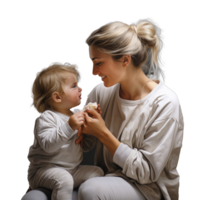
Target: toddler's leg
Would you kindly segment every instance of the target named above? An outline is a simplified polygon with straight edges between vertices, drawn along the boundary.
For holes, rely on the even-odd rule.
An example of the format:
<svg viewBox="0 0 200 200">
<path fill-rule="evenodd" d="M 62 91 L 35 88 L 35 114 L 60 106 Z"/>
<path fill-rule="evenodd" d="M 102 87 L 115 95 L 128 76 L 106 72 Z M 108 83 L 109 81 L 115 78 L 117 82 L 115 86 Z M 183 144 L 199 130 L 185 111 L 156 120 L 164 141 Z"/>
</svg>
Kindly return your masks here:
<svg viewBox="0 0 200 200">
<path fill-rule="evenodd" d="M 32 189 L 35 189 L 39 187 L 42 187 L 53 190 L 52 192 L 51 199 L 52 200 L 70 200 L 72 199 L 73 183 L 73 178 L 69 172 L 62 168 L 56 167 L 47 167 L 43 168 L 40 168 L 35 175 L 29 182 L 30 185 Z"/>
<path fill-rule="evenodd" d="M 21 200 L 51 200 L 51 194 L 52 190 L 49 189 L 39 188 L 38 189 L 32 190 L 27 193 L 23 196 Z M 78 200 L 78 191 L 76 190 L 74 190 L 72 194 L 72 200 Z"/>
<path fill-rule="evenodd" d="M 100 167 L 87 165 L 80 165 L 76 167 L 72 172 L 73 173 L 71 173 L 74 179 L 74 188 L 78 187 L 82 183 L 91 178 L 96 177 L 104 176 L 104 172 L 103 171 Z"/>
</svg>

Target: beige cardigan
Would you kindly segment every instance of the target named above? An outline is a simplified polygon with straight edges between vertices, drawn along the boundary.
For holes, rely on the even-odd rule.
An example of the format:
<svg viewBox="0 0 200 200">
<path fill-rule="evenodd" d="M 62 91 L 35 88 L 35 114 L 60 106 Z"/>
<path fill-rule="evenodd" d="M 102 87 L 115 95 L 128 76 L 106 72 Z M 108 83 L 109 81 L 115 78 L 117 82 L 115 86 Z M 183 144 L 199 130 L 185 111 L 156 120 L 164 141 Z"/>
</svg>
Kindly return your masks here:
<svg viewBox="0 0 200 200">
<path fill-rule="evenodd" d="M 108 176 L 120 176 L 127 180 L 130 184 L 135 184 L 148 200 L 158 200 L 162 199 L 171 200 L 178 200 L 179 179 L 179 175 L 176 169 L 182 144 L 184 123 L 181 109 L 177 95 L 161 81 L 155 81 L 159 84 L 146 96 L 140 100 L 131 101 L 129 100 L 121 99 L 119 95 L 120 84 L 119 83 L 111 87 L 107 88 L 102 84 L 97 85 L 88 96 L 87 102 L 95 102 L 100 103 L 103 118 L 107 127 L 112 133 L 121 143 L 117 149 L 113 157 L 104 145 L 98 140 L 92 136 L 85 135 L 84 146 L 84 150 L 90 150 L 96 143 L 95 165 L 100 166 Z"/>
</svg>

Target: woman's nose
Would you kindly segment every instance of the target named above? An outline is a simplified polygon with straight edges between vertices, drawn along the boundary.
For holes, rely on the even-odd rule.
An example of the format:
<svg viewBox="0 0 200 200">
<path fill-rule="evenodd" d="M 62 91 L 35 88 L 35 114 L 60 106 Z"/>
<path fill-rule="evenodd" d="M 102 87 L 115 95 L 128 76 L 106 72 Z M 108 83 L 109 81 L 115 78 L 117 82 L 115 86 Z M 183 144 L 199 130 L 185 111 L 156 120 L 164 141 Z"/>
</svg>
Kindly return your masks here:
<svg viewBox="0 0 200 200">
<path fill-rule="evenodd" d="M 99 67 L 95 66 L 93 66 L 93 75 L 97 75 L 99 71 Z"/>
</svg>

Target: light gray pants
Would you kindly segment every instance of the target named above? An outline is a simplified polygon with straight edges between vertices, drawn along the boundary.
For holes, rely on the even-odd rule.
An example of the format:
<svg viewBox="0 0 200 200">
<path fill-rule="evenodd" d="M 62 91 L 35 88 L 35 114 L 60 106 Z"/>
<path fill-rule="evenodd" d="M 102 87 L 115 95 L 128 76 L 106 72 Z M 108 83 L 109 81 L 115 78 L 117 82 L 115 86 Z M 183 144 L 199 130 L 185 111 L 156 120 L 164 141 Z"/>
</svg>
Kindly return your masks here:
<svg viewBox="0 0 200 200">
<path fill-rule="evenodd" d="M 95 177 L 103 176 L 104 174 L 103 170 L 99 167 L 95 166 L 79 165 L 74 169 L 70 171 L 67 171 L 66 169 L 59 167 L 55 166 L 51 166 L 43 167 L 38 170 L 34 176 L 34 177 L 29 180 L 29 183 L 32 189 L 35 189 L 39 187 L 47 188 L 52 190 L 51 199 L 52 200 L 71 200 L 72 198 L 72 194 L 73 188 L 77 188 L 80 184 L 89 179 Z"/>
<path fill-rule="evenodd" d="M 75 200 L 145 200 L 145 198 L 142 193 L 138 190 L 136 186 L 132 185 L 122 178 L 120 177 L 110 177 L 106 176 L 104 177 L 98 177 L 90 179 L 85 182 L 80 186 L 78 192 L 78 196 L 76 191 L 73 191 L 73 194 L 72 199 Z M 31 191 L 25 195 L 22 199 L 23 200 L 51 200 L 45 194 L 40 191 Z"/>
</svg>

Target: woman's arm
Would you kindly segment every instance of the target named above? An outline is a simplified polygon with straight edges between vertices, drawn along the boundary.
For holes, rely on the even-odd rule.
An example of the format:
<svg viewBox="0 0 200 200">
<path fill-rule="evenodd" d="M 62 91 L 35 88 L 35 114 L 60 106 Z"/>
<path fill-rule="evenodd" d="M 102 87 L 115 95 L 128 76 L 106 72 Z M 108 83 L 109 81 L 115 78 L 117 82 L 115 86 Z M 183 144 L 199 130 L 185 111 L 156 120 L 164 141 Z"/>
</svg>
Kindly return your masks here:
<svg viewBox="0 0 200 200">
<path fill-rule="evenodd" d="M 175 119 L 171 118 L 160 120 L 154 122 L 148 132 L 146 134 L 149 136 L 146 136 L 143 142 L 143 149 L 133 149 L 128 146 L 124 144 L 119 142 L 111 132 L 106 128 L 101 129 L 101 132 L 98 132 L 98 138 L 106 147 L 113 157 L 113 161 L 123 169 L 122 172 L 128 177 L 132 179 L 136 180 L 141 184 L 148 184 L 157 181 L 162 171 L 165 167 L 173 150 L 175 143 L 177 147 L 181 153 L 181 142 L 183 130 L 181 130 L 177 133 L 179 125 Z M 174 158 L 173 168 L 176 168 L 178 164 L 178 153 L 176 158 Z"/>
<path fill-rule="evenodd" d="M 132 149 L 126 145 L 122 143 L 117 150 L 112 160 L 121 167 L 122 167 L 122 171 L 126 176 L 135 180 L 142 184 L 146 184 L 157 181 L 166 166 L 168 171 L 176 169 L 182 142 L 182 129 L 177 121 L 172 118 L 167 118 L 169 119 L 165 119 L 159 120 L 154 122 L 146 133 L 141 149 L 135 149 L 137 148 Z M 126 152 L 124 151 L 130 150 L 129 154 L 124 159 L 121 155 L 121 152 Z M 176 173 L 174 170 L 174 177 Z"/>
<path fill-rule="evenodd" d="M 120 143 L 107 128 L 105 125 L 105 123 L 101 116 L 102 112 L 101 111 L 99 103 L 96 111 L 92 110 L 94 109 L 88 110 L 86 111 L 85 116 L 85 123 L 82 127 L 82 132 L 86 134 L 83 135 L 88 138 L 87 139 L 91 138 L 92 143 L 91 144 L 89 145 L 93 145 L 92 148 L 93 148 L 96 143 L 97 139 L 99 139 L 107 148 L 111 154 L 113 156 Z M 84 143 L 83 141 L 84 144 L 87 140 L 82 138 L 82 134 L 80 134 L 78 131 L 78 135 L 79 137 L 76 142 L 78 144 L 83 139 Z M 83 144 L 83 150 L 84 148 L 85 144 L 84 146 Z M 95 144 L 92 144 L 94 143 L 95 141 Z"/>
<path fill-rule="evenodd" d="M 113 156 L 116 150 L 120 144 L 119 140 L 106 128 L 105 130 L 101 132 L 101 135 L 100 133 L 98 139 L 99 137 L 99 139 L 106 147 L 111 154 Z"/>
</svg>

